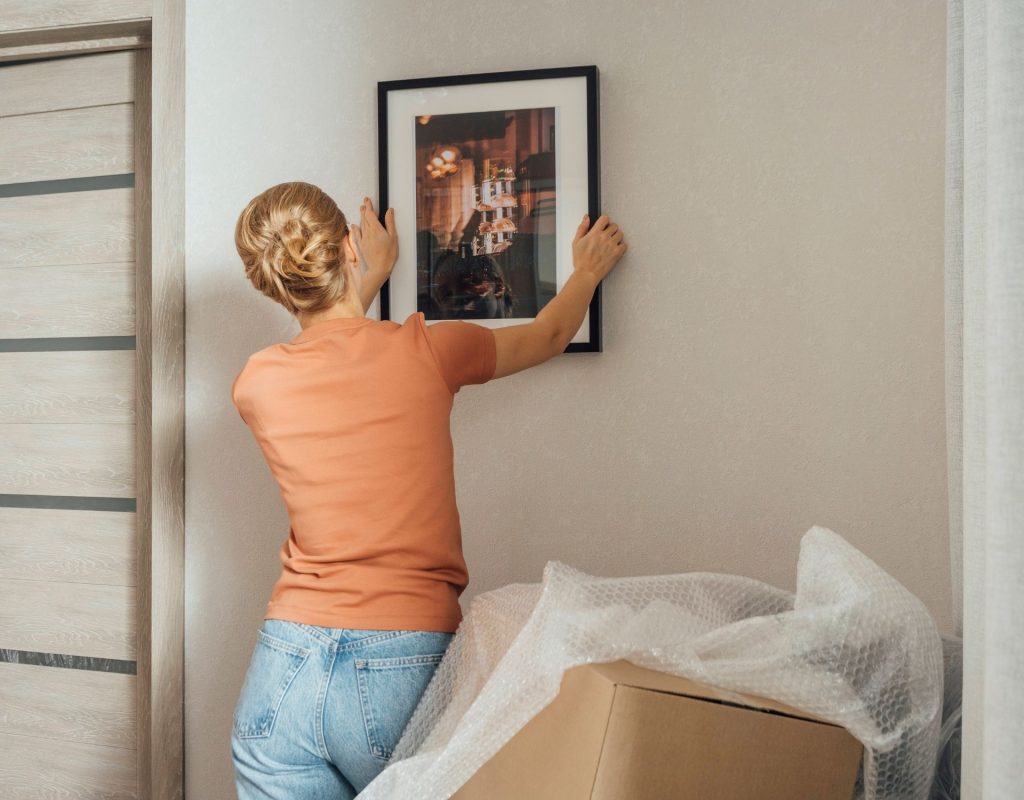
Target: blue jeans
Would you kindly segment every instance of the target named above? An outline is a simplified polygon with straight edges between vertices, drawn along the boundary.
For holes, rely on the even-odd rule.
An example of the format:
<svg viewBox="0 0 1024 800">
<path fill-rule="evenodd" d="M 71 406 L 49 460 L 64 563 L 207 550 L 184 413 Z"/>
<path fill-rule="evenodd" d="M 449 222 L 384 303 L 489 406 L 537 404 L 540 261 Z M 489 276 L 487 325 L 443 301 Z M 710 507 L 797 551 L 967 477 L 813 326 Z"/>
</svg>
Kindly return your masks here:
<svg viewBox="0 0 1024 800">
<path fill-rule="evenodd" d="M 431 631 L 331 628 L 275 619 L 263 620 L 234 713 L 231 743 L 238 800 L 351 800 L 382 771 L 455 633 Z"/>
</svg>

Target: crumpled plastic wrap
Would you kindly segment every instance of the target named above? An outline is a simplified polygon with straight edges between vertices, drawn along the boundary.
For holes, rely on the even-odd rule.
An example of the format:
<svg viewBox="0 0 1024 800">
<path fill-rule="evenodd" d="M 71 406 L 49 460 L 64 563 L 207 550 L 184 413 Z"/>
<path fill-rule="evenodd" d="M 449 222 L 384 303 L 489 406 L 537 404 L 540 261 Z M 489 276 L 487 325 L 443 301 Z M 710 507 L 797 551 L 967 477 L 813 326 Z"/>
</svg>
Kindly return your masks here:
<svg viewBox="0 0 1024 800">
<path fill-rule="evenodd" d="M 558 561 L 548 561 L 540 584 L 513 584 L 475 596 L 387 766 L 360 794 L 360 800 L 446 800 L 558 693 L 564 671 L 576 665 L 626 659 L 638 665 L 777 700 L 846 727 L 866 747 L 856 794 L 866 800 L 927 800 L 935 769 L 943 700 L 943 658 L 940 634 L 923 604 L 882 569 L 829 529 L 813 526 L 801 539 L 796 594 L 751 579 L 723 574 L 695 573 L 609 578 L 591 576 Z"/>
</svg>

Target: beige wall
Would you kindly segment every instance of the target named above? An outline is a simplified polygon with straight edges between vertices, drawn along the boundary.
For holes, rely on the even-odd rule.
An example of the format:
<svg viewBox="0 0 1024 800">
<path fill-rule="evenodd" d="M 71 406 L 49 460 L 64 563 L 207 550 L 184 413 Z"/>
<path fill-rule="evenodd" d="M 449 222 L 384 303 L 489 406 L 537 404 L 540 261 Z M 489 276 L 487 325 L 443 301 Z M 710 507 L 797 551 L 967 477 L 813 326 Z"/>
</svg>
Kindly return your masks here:
<svg viewBox="0 0 1024 800">
<path fill-rule="evenodd" d="M 280 498 L 251 436 L 229 402 L 230 381 L 251 351 L 295 335 L 295 323 L 246 284 L 231 241 L 235 216 L 251 196 L 274 182 L 301 178 L 323 185 L 351 215 L 363 194 L 376 195 L 376 81 L 428 75 L 597 63 L 602 71 L 601 153 L 604 206 L 626 229 L 632 249 L 604 286 L 604 353 L 563 355 L 533 370 L 460 392 L 453 420 L 459 497 L 471 582 L 462 600 L 512 581 L 537 581 L 549 558 L 604 576 L 710 570 L 744 574 L 792 589 L 799 538 L 813 523 L 831 527 L 904 582 L 950 627 L 943 396 L 942 255 L 945 4 L 937 0 L 814 2 L 518 2 L 510 15 L 478 2 L 303 2 L 250 4 L 236 0 L 188 6 L 187 467 L 187 775 L 190 800 L 231 797 L 230 717 L 288 528 Z"/>
</svg>

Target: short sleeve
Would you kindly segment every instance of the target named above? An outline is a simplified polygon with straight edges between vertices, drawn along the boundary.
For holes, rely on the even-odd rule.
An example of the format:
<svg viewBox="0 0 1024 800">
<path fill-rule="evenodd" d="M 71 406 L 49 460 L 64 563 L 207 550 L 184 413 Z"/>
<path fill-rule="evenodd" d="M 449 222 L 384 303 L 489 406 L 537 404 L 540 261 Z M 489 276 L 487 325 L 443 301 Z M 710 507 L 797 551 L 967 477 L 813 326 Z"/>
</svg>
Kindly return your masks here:
<svg viewBox="0 0 1024 800">
<path fill-rule="evenodd" d="M 427 325 L 422 312 L 416 312 L 424 329 L 428 343 L 442 376 L 454 395 L 462 385 L 482 384 L 492 379 L 496 368 L 496 341 L 492 328 L 461 320 L 443 320 Z"/>
<path fill-rule="evenodd" d="M 239 381 L 244 371 L 244 369 L 238 373 L 233 381 L 230 392 L 230 396 L 233 404 L 242 420 L 248 425 L 248 421 L 243 410 L 241 395 L 239 391 Z"/>
</svg>

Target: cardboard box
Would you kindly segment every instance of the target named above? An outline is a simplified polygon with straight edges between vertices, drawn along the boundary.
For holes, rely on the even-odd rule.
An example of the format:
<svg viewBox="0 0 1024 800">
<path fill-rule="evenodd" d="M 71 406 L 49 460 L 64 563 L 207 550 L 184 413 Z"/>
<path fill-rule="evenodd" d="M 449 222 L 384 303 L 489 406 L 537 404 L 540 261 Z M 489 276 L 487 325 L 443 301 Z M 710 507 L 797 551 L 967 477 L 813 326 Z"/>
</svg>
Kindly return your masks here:
<svg viewBox="0 0 1024 800">
<path fill-rule="evenodd" d="M 454 800 L 738 800 L 851 800 L 863 746 L 845 729 L 771 700 L 733 693 L 619 660 L 610 663 L 580 665 L 564 672 L 560 693 L 452 796 Z"/>
</svg>

